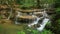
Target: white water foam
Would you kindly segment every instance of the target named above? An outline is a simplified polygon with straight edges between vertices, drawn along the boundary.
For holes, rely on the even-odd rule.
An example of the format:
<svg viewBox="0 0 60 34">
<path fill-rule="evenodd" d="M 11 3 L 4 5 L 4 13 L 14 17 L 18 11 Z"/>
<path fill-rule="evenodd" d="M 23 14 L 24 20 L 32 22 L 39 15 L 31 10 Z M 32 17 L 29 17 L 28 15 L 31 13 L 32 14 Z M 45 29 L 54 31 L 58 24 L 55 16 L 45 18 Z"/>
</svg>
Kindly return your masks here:
<svg viewBox="0 0 60 34">
<path fill-rule="evenodd" d="M 37 28 L 37 30 L 42 31 L 47 23 L 48 23 L 49 19 L 45 18 L 42 23 L 42 25 L 41 23 L 39 28 Z"/>
<path fill-rule="evenodd" d="M 37 18 L 37 20 L 30 24 L 27 25 L 30 27 L 35 24 L 37 24 L 40 19 L 43 18 L 42 16 L 41 18 Z"/>
</svg>

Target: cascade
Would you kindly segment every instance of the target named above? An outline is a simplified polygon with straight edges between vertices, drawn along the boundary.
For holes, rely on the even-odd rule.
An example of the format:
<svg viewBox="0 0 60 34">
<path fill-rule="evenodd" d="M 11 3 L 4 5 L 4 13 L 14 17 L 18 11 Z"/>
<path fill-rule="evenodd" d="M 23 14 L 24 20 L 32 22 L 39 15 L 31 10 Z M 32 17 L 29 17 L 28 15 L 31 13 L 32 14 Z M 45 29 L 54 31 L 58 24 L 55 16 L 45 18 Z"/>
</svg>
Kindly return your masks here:
<svg viewBox="0 0 60 34">
<path fill-rule="evenodd" d="M 22 12 L 18 12 L 18 15 L 17 13 L 15 24 L 21 24 L 17 22 L 19 20 L 17 19 L 18 17 L 24 19 L 22 20 L 26 19 L 30 20 L 34 21 L 32 23 L 28 23 L 28 27 L 32 27 L 33 25 L 38 24 L 39 20 L 41 20 L 43 17 L 42 23 L 40 25 L 39 23 L 40 27 L 35 28 L 40 31 L 42 31 L 47 23 L 48 23 L 49 20 L 48 15 L 45 10 L 44 8 L 44 11 L 39 13 L 44 14 L 40 17 L 37 16 L 33 14 L 35 13 L 32 14 L 32 11 L 31 13 L 29 12 L 30 15 L 26 15 L 24 14 L 28 14 L 28 10 L 27 12 L 20 13 Z M 25 15 L 22 15 L 23 14 Z M 27 16 L 27 17 L 26 18 L 26 16 Z M 33 19 L 34 20 L 32 20 L 32 19 Z M 36 19 L 36 20 L 35 21 L 35 19 Z M 28 20 L 26 20 L 26 21 L 27 21 Z M 29 20 L 29 22 L 30 22 L 30 21 Z"/>
<path fill-rule="evenodd" d="M 28 25 L 30 27 L 34 25 L 34 24 L 38 24 L 38 21 L 42 18 L 44 18 L 41 24 L 40 23 L 40 27 L 37 28 L 37 30 L 42 31 L 47 23 L 48 23 L 49 19 L 45 17 L 49 17 L 48 16 L 45 10 L 43 12 L 43 16 L 39 18 L 37 16 L 37 20 L 32 23 Z"/>
</svg>

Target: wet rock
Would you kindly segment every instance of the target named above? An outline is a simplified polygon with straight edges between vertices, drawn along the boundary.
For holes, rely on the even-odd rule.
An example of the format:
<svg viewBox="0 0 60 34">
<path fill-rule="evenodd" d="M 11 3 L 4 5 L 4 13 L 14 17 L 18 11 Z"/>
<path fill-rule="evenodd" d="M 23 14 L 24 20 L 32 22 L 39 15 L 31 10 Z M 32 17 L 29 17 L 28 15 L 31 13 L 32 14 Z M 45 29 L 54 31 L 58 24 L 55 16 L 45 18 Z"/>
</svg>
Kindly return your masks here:
<svg viewBox="0 0 60 34">
<path fill-rule="evenodd" d="M 34 12 L 34 16 L 35 15 L 39 17 L 42 17 L 43 16 L 43 12 Z"/>
<path fill-rule="evenodd" d="M 34 16 L 21 16 L 18 18 L 25 19 L 32 19 L 32 20 L 36 18 L 36 16 L 32 17 Z"/>
<path fill-rule="evenodd" d="M 23 22 L 27 22 L 28 23 L 29 22 L 30 23 L 34 21 L 35 19 L 36 21 L 36 15 L 35 17 L 29 16 L 20 16 L 20 18 L 19 16 L 17 21 Z"/>
<path fill-rule="evenodd" d="M 36 28 L 40 27 L 40 24 L 36 24 L 32 25 L 32 28 Z"/>
</svg>

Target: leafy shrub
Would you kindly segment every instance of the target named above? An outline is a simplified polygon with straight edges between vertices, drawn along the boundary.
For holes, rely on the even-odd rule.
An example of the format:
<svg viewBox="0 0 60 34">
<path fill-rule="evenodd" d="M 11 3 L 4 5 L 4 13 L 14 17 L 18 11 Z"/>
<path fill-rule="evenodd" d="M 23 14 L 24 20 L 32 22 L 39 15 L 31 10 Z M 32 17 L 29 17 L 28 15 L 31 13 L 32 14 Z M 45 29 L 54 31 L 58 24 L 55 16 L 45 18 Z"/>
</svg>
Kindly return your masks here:
<svg viewBox="0 0 60 34">
<path fill-rule="evenodd" d="M 43 34 L 55 34 L 53 33 L 49 30 L 44 29 L 44 31 L 40 33 Z"/>
<path fill-rule="evenodd" d="M 56 8 L 56 10 L 55 10 L 57 14 L 60 14 L 60 8 Z"/>
<path fill-rule="evenodd" d="M 35 6 L 35 2 L 34 1 L 36 0 L 16 0 L 16 3 L 19 4 L 20 4 L 20 8 L 23 8 L 28 9 L 33 6 Z"/>
<path fill-rule="evenodd" d="M 42 32 L 31 28 L 30 29 L 26 29 L 22 31 L 19 31 L 18 34 L 55 34 L 53 33 L 49 30 L 44 29 Z"/>
</svg>

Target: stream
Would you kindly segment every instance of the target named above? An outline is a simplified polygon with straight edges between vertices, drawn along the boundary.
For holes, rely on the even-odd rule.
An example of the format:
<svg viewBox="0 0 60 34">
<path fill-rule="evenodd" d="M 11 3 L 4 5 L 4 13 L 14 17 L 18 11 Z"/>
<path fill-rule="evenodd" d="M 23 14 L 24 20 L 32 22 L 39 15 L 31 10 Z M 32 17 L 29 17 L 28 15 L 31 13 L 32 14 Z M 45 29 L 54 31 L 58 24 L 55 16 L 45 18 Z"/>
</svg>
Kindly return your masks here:
<svg viewBox="0 0 60 34">
<path fill-rule="evenodd" d="M 39 23 L 40 27 L 35 28 L 40 31 L 42 31 L 47 23 L 48 23 L 49 20 L 48 15 L 44 9 L 43 13 L 43 16 L 41 17 L 37 17 L 35 21 L 33 21 L 33 23 L 28 24 L 28 27 L 32 27 L 33 25 L 38 24 L 38 21 L 42 19 L 43 18 L 44 18 L 41 24 L 40 25 Z M 16 17 L 15 25 L 16 24 L 21 24 L 17 22 L 18 19 L 17 18 L 18 16 L 22 16 L 19 11 L 18 14 Z M 33 18 L 35 15 L 32 15 Z"/>
<path fill-rule="evenodd" d="M 44 18 L 41 24 L 40 23 L 40 27 L 36 28 L 37 30 L 42 31 L 47 23 L 48 23 L 49 19 L 45 17 L 48 17 L 48 15 L 44 9 L 43 13 L 43 17 L 38 18 L 37 16 L 37 20 L 30 24 L 27 25 L 30 27 L 34 25 L 34 24 L 38 24 L 38 21 L 42 18 Z"/>
</svg>

